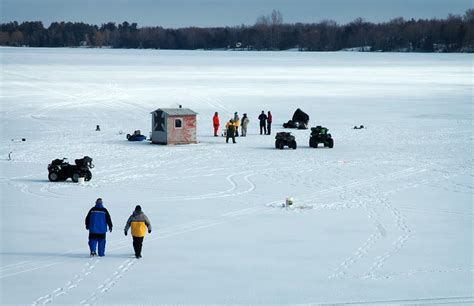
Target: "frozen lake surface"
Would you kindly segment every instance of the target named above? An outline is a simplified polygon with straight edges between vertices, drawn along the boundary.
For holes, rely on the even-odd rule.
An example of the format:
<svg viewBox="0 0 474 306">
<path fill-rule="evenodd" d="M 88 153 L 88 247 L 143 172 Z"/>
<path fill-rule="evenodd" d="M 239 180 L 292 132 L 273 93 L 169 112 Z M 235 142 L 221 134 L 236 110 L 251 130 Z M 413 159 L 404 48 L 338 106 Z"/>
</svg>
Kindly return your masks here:
<svg viewBox="0 0 474 306">
<path fill-rule="evenodd" d="M 472 54 L 454 54 L 246 52 L 1 48 L 0 119 L 0 195 L 1 203 L 0 304 L 126 304 L 167 303 L 171 304 L 384 303 L 473 303 L 473 111 Z M 124 134 L 140 129 L 147 137 L 151 127 L 151 112 L 160 107 L 176 107 L 181 104 L 198 112 L 198 145 L 165 146 L 127 142 Z M 325 125 L 336 140 L 334 149 L 308 148 L 309 130 L 295 130 L 298 150 L 274 150 L 274 135 L 299 107 L 310 115 L 310 126 Z M 97 197 L 102 197 L 114 224 L 114 231 L 107 236 L 106 257 L 89 259 L 84 218 Z M 93 179 L 83 186 L 70 182 L 50 183 L 47 178 L 47 165 L 55 158 L 67 157 L 72 162 L 87 154 L 94 159 Z M 142 260 L 134 259 L 131 238 L 122 234 L 126 221 L 136 204 L 140 204 L 155 228 L 145 239 Z M 226 144 L 223 137 L 212 137 L 212 114 L 219 111 L 222 125 L 236 112 L 250 114 L 249 136 L 237 138 L 237 144 Z M 259 136 L 257 116 L 263 110 L 273 111 L 273 136 Z M 295 207 L 287 210 L 280 206 L 288 196 L 294 197 Z M 351 128 L 362 124 L 368 128 L 361 130 Z"/>
</svg>

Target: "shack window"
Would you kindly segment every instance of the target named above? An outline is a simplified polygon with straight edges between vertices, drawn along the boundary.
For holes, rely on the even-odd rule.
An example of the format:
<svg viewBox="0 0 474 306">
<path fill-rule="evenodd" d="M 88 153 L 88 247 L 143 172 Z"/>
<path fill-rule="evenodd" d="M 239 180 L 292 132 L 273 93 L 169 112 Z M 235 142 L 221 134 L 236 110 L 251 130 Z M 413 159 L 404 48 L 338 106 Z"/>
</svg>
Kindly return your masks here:
<svg viewBox="0 0 474 306">
<path fill-rule="evenodd" d="M 175 128 L 177 129 L 181 129 L 182 127 L 182 119 L 180 118 L 176 118 L 175 121 Z"/>
</svg>

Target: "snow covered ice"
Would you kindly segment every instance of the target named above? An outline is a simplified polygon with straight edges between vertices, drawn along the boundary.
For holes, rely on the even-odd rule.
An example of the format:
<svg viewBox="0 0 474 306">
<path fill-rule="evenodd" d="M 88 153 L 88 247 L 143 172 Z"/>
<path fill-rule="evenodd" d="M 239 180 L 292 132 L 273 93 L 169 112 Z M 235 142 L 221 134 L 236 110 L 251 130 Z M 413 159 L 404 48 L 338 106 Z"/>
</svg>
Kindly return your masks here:
<svg viewBox="0 0 474 306">
<path fill-rule="evenodd" d="M 217 304 L 336 303 L 473 303 L 473 187 L 472 54 L 452 54 L 247 52 L 1 48 L 0 123 L 0 188 L 1 204 L 0 304 L 108 304 L 181 303 Z M 151 112 L 160 107 L 176 107 L 180 104 L 198 112 L 198 145 L 166 146 L 127 142 L 124 135 L 140 129 L 145 136 L 151 129 Z M 334 149 L 308 147 L 310 130 L 293 130 L 299 149 L 274 150 L 274 137 L 298 106 L 310 115 L 310 126 L 325 125 L 335 140 Z M 102 197 L 114 224 L 114 231 L 107 235 L 106 257 L 90 259 L 83 219 L 98 197 Z M 94 158 L 93 178 L 82 186 L 71 182 L 50 183 L 47 178 L 47 165 L 55 158 L 67 157 L 71 162 L 86 155 Z M 155 228 L 144 240 L 142 259 L 134 260 L 131 238 L 122 234 L 126 219 L 139 203 Z M 249 114 L 250 121 L 247 138 L 237 137 L 237 144 L 226 144 L 223 137 L 212 137 L 212 115 L 218 110 L 222 127 L 235 111 Z M 263 109 L 273 111 L 273 136 L 259 136 L 257 117 Z M 287 197 L 293 197 L 296 208 L 287 209 L 281 207 Z M 366 129 L 352 130 L 362 124 Z"/>
</svg>

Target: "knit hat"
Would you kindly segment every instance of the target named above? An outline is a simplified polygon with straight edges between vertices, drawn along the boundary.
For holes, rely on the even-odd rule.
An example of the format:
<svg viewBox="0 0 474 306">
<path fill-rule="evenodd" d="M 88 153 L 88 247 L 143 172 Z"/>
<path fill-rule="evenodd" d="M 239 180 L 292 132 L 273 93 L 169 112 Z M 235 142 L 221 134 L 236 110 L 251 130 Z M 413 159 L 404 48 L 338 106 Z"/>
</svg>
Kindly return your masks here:
<svg viewBox="0 0 474 306">
<path fill-rule="evenodd" d="M 140 205 L 138 205 L 135 207 L 135 211 L 141 211 L 142 209 Z"/>
<path fill-rule="evenodd" d="M 99 198 L 96 200 L 96 204 L 103 204 L 102 200 L 103 199 Z"/>
</svg>

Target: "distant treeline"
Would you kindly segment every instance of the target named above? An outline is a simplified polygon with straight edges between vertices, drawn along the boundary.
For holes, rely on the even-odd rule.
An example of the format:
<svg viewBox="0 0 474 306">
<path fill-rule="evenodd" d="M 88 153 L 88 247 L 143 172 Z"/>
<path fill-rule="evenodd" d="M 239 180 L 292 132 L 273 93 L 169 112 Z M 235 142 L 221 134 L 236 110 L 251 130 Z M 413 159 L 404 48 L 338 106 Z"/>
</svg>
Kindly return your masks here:
<svg viewBox="0 0 474 306">
<path fill-rule="evenodd" d="M 334 21 L 328 20 L 317 23 L 284 23 L 282 15 L 277 9 L 267 16 L 260 16 L 254 25 L 245 25 L 233 27 L 211 27 L 207 28 L 191 27 L 172 29 L 160 27 L 138 27 L 137 23 L 124 22 L 120 24 L 109 22 L 99 26 L 82 23 L 62 22 L 54 22 L 46 29 L 41 22 L 12 22 L 0 24 L 0 45 L 7 46 L 52 47 L 96 47 L 174 49 L 227 49 L 250 50 L 284 50 L 296 48 L 302 51 L 334 51 L 348 49 L 359 51 L 445 52 L 474 52 L 474 9 L 468 9 L 463 16 L 451 15 L 444 19 L 433 19 L 405 20 L 400 17 L 384 23 L 372 23 L 359 18 L 347 24 L 339 25 Z"/>
</svg>

